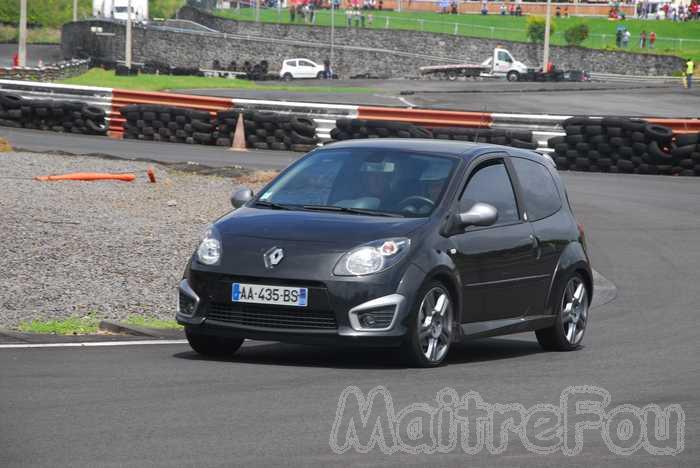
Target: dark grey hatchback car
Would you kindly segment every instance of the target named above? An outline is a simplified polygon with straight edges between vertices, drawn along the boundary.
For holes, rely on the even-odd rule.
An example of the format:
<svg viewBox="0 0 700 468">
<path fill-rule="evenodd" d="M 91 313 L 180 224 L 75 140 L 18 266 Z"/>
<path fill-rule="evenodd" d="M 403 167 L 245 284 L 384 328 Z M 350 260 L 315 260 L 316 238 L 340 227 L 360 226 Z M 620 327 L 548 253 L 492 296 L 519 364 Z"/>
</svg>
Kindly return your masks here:
<svg viewBox="0 0 700 468">
<path fill-rule="evenodd" d="M 382 139 L 336 143 L 314 151 L 294 163 L 254 196 L 248 188 L 234 192 L 231 201 L 236 209 L 210 225 L 188 264 L 179 287 L 178 322 L 183 325 L 193 350 L 206 355 L 230 355 L 238 349 L 246 338 L 314 344 L 346 344 L 399 347 L 411 364 L 426 367 L 442 364 L 453 341 L 534 330 L 540 343 L 545 349 L 571 350 L 580 346 L 586 328 L 593 291 L 592 276 L 582 230 L 573 216 L 562 182 L 549 158 L 530 151 L 489 145 L 436 140 Z"/>
</svg>

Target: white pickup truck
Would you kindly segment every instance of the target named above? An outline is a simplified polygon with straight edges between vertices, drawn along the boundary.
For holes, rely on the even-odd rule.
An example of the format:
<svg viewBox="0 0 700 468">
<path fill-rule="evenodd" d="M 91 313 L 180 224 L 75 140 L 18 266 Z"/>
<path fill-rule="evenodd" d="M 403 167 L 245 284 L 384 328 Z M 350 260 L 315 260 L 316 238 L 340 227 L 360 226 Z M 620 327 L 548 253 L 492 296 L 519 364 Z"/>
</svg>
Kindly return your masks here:
<svg viewBox="0 0 700 468">
<path fill-rule="evenodd" d="M 527 74 L 530 69 L 523 63 L 515 60 L 512 55 L 507 49 L 501 48 L 495 48 L 491 57 L 487 59 L 480 64 L 461 64 L 434 66 L 420 67 L 420 73 L 426 75 L 436 75 L 444 77 L 450 80 L 456 80 L 459 76 L 474 77 L 505 77 L 510 81 L 517 81 L 521 75 Z"/>
</svg>

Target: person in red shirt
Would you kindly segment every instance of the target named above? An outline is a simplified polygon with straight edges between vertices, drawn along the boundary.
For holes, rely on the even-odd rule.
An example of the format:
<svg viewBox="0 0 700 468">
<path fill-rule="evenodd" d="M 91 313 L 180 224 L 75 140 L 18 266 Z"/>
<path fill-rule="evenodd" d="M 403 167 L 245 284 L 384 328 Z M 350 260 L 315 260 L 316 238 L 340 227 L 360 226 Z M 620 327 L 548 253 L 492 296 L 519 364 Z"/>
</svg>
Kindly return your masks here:
<svg viewBox="0 0 700 468">
<path fill-rule="evenodd" d="M 18 52 L 15 52 L 13 56 L 13 67 L 19 67 L 19 57 Z"/>
<path fill-rule="evenodd" d="M 652 49 L 654 48 L 654 44 L 656 39 L 656 35 L 654 31 L 650 32 L 648 40 L 649 40 L 649 48 Z"/>
</svg>

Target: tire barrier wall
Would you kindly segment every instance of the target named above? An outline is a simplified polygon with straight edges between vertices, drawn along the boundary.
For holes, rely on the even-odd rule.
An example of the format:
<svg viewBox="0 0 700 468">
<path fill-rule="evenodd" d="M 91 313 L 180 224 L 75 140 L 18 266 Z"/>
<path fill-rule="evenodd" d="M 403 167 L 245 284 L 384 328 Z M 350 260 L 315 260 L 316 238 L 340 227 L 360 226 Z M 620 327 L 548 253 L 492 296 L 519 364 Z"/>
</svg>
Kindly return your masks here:
<svg viewBox="0 0 700 468">
<path fill-rule="evenodd" d="M 107 135 L 106 113 L 104 108 L 86 103 L 78 100 L 34 98 L 24 98 L 19 94 L 0 91 L 0 126 L 33 129 L 58 132 L 67 132 L 79 134 L 102 135 Z"/>
<path fill-rule="evenodd" d="M 587 117 L 572 117 L 563 122 L 565 135 L 552 138 L 548 141 L 548 146 L 554 150 L 554 160 L 560 170 L 575 170 L 579 171 L 694 176 L 700 176 L 700 133 L 675 133 L 670 127 L 651 123 L 645 120 L 616 117 L 595 118 Z"/>
<path fill-rule="evenodd" d="M 481 128 L 477 127 L 429 127 L 416 125 L 409 123 L 390 120 L 344 119 L 338 119 L 335 127 L 331 132 L 331 137 L 335 140 L 365 139 L 380 138 L 419 138 L 481 142 L 535 150 L 538 146 L 532 142 L 533 136 L 532 131 L 519 129 Z"/>
<path fill-rule="evenodd" d="M 0 67 L 0 79 L 43 81 L 54 81 L 82 74 L 88 71 L 91 60 L 83 59 L 81 60 L 73 60 L 61 62 L 41 67 Z"/>
<path fill-rule="evenodd" d="M 221 111 L 232 107 L 312 118 L 316 124 L 316 136 L 321 142 L 332 139 L 330 133 L 335 126 L 337 120 L 341 118 L 403 122 L 430 128 L 449 127 L 528 130 L 532 132 L 532 140 L 541 152 L 554 152 L 546 143 L 553 137 L 565 135 L 563 123 L 570 116 L 538 114 L 517 114 L 428 110 L 408 108 L 392 108 L 246 99 L 230 99 L 169 93 L 147 92 L 116 89 L 65 85 L 7 80 L 0 80 L 0 90 L 18 93 L 27 99 L 55 99 L 76 100 L 105 109 L 111 137 L 122 138 L 125 120 L 120 112 L 121 107 L 137 104 L 168 106 L 208 111 L 213 119 Z M 670 127 L 677 134 L 700 132 L 700 118 L 676 119 L 644 118 L 646 122 Z"/>
<path fill-rule="evenodd" d="M 181 143 L 226 146 L 231 146 L 232 141 L 238 119 L 242 114 L 244 122 L 246 146 L 258 149 L 289 150 L 307 152 L 316 147 L 319 141 L 316 135 L 316 124 L 312 119 L 301 116 L 261 111 L 237 109 L 228 109 L 217 112 L 213 115 L 206 110 L 189 109 L 181 107 L 146 104 L 124 105 L 120 110 L 123 120 L 124 138 Z"/>
</svg>

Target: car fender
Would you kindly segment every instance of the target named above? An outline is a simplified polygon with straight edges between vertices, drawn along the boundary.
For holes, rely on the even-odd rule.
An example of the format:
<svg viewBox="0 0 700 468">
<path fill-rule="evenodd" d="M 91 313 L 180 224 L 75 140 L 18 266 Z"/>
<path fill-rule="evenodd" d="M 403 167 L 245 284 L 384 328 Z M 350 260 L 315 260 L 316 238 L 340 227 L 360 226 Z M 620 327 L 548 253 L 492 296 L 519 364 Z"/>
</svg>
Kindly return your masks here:
<svg viewBox="0 0 700 468">
<path fill-rule="evenodd" d="M 410 281 L 406 281 L 406 286 L 410 288 L 412 304 L 416 301 L 415 295 L 422 286 L 429 281 L 436 279 L 444 283 L 449 289 L 455 303 L 456 320 L 461 320 L 463 297 L 461 276 L 449 253 L 450 249 L 454 247 L 453 243 L 449 239 L 440 237 L 441 239 L 434 248 L 424 248 L 420 249 L 420 254 L 415 257 L 412 264 L 419 272 L 420 276 L 412 277 Z M 403 278 L 399 289 L 403 288 L 404 282 Z M 404 279 L 406 279 L 410 268 L 404 275 Z M 411 274 L 416 274 L 415 270 Z"/>
<path fill-rule="evenodd" d="M 558 310 L 556 302 L 557 300 L 557 292 L 562 285 L 575 271 L 579 270 L 583 271 L 587 278 L 589 297 L 589 304 L 593 296 L 593 279 L 588 257 L 581 243 L 577 241 L 569 243 L 560 256 L 550 283 L 546 303 L 546 314 L 553 314 Z"/>
</svg>

